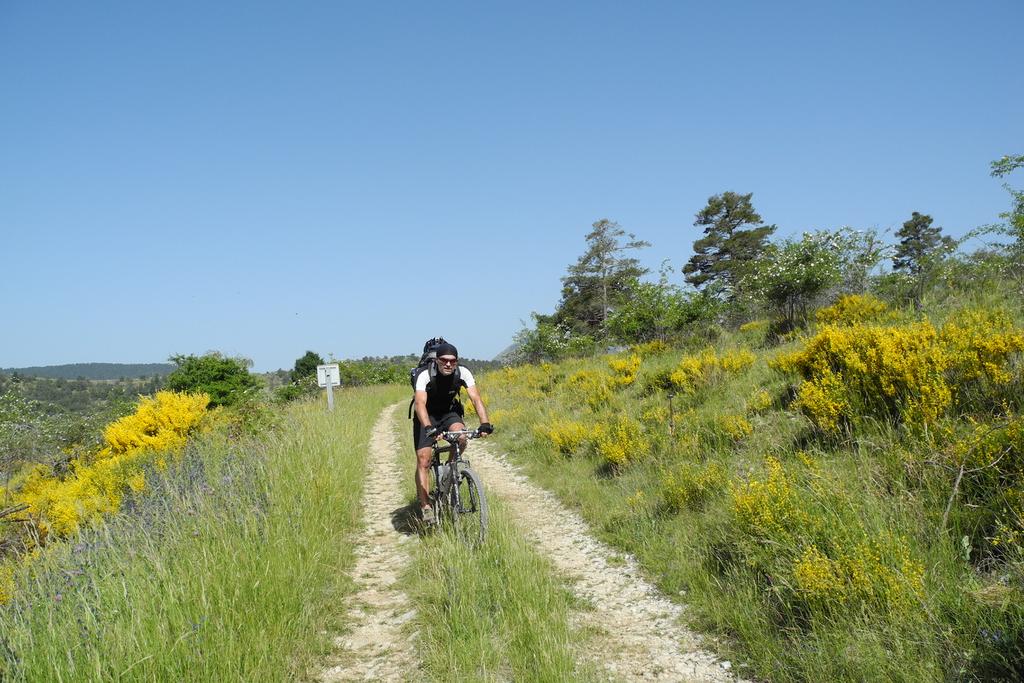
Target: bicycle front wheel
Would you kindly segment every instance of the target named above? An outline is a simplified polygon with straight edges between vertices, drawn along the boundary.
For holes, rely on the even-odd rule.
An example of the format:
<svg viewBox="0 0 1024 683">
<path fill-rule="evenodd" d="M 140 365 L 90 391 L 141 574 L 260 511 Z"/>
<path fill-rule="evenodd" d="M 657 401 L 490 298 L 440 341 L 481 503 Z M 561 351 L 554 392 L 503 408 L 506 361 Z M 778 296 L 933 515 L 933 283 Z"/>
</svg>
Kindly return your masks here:
<svg viewBox="0 0 1024 683">
<path fill-rule="evenodd" d="M 486 535 L 488 520 L 488 510 L 487 503 L 480 477 L 472 469 L 466 468 L 461 470 L 457 485 L 457 497 L 453 494 L 452 501 L 452 521 L 456 534 L 468 545 L 475 547 L 482 543 Z"/>
</svg>

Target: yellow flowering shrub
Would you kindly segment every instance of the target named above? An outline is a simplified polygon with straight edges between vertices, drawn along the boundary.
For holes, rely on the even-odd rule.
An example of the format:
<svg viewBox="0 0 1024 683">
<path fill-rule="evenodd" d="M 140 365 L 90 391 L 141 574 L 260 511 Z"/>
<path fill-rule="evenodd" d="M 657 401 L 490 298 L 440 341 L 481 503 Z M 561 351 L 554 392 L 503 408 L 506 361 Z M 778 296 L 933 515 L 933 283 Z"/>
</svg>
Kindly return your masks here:
<svg viewBox="0 0 1024 683">
<path fill-rule="evenodd" d="M 489 410 L 488 414 L 493 424 L 499 424 L 518 420 L 520 416 L 520 411 L 515 409 L 496 409 L 494 410 Z"/>
<path fill-rule="evenodd" d="M 616 386 L 621 387 L 632 385 L 635 380 L 641 364 L 641 357 L 636 353 L 624 358 L 613 358 L 608 361 L 608 364 L 613 373 L 611 383 Z"/>
<path fill-rule="evenodd" d="M 659 355 L 668 351 L 670 347 L 666 342 L 659 340 L 654 340 L 646 343 L 633 345 L 630 349 L 633 353 L 638 355 L 642 358 L 648 358 L 654 356 Z"/>
<path fill-rule="evenodd" d="M 772 363 L 773 367 L 799 373 L 810 385 L 800 390 L 809 394 L 798 397 L 797 405 L 824 429 L 835 429 L 830 415 L 838 416 L 848 411 L 851 416 L 868 414 L 920 425 L 934 422 L 951 405 L 951 391 L 944 377 L 950 360 L 938 340 L 938 333 L 928 321 L 900 327 L 886 327 L 874 325 L 825 326 L 800 350 L 777 357 Z"/>
<path fill-rule="evenodd" d="M 597 453 L 611 466 L 617 468 L 645 457 L 650 451 L 650 444 L 644 435 L 641 425 L 636 421 L 629 417 L 621 415 L 606 423 L 598 424 L 593 431 L 594 445 Z"/>
<path fill-rule="evenodd" d="M 969 469 L 979 469 L 1002 465 L 1001 470 L 1005 472 L 1016 472 L 1024 476 L 1024 417 L 1011 414 L 1004 420 L 994 423 L 981 423 L 971 420 L 972 430 L 968 435 L 952 444 L 952 457 L 954 465 L 962 465 Z"/>
<path fill-rule="evenodd" d="M 718 362 L 721 369 L 730 373 L 737 373 L 751 366 L 756 361 L 756 355 L 748 349 L 741 348 L 730 351 L 724 354 L 719 357 Z"/>
<path fill-rule="evenodd" d="M 864 538 L 857 542 L 833 549 L 834 558 L 820 550 L 816 544 L 810 544 L 793 564 L 792 573 L 798 595 L 811 604 L 820 608 L 847 609 L 852 605 L 868 604 L 882 611 L 904 611 L 918 604 L 924 597 L 924 564 L 911 557 L 907 539 L 883 534 L 874 538 Z"/>
<path fill-rule="evenodd" d="M 626 499 L 626 504 L 629 509 L 633 511 L 638 511 L 646 507 L 647 503 L 646 493 L 641 489 L 637 489 L 635 493 Z"/>
<path fill-rule="evenodd" d="M 1011 555 L 1018 561 L 1024 561 L 1024 485 L 1019 485 L 1007 488 L 1004 492 L 1005 507 L 995 523 L 994 530 L 990 539 L 991 546 L 1000 552 L 1004 552 Z"/>
<path fill-rule="evenodd" d="M 729 373 L 738 373 L 753 364 L 756 359 L 754 352 L 744 348 L 735 349 L 719 355 L 711 347 L 698 353 L 683 356 L 675 367 L 652 378 L 648 381 L 662 388 L 671 388 L 687 394 L 694 394 L 699 390 L 715 383 Z"/>
<path fill-rule="evenodd" d="M 671 472 L 665 474 L 662 480 L 662 495 L 667 509 L 676 512 L 686 509 L 698 509 L 709 499 L 725 490 L 727 484 L 725 473 L 721 466 L 713 462 L 708 464 L 688 463 Z"/>
<path fill-rule="evenodd" d="M 12 488 L 14 502 L 29 504 L 28 513 L 36 520 L 40 537 L 72 535 L 83 524 L 94 522 L 119 509 L 124 495 L 129 491 L 139 492 L 145 489 L 144 466 L 151 464 L 161 467 L 166 465 L 165 455 L 177 453 L 184 447 L 187 436 L 206 420 L 209 398 L 203 394 L 191 395 L 164 391 L 151 398 L 142 398 L 135 412 L 112 423 L 103 432 L 107 445 L 92 457 L 72 460 L 70 473 L 62 477 L 45 465 L 36 465 L 27 470 Z"/>
<path fill-rule="evenodd" d="M 613 397 L 610 378 L 606 375 L 595 371 L 581 370 L 568 377 L 567 383 L 576 393 L 578 397 L 594 410 L 598 410 L 609 403 Z"/>
<path fill-rule="evenodd" d="M 671 384 L 677 389 L 687 393 L 693 393 L 700 387 L 706 383 L 711 373 L 718 368 L 717 359 L 713 350 L 708 349 L 698 355 L 688 355 L 683 357 L 675 369 L 671 371 L 668 378 Z"/>
<path fill-rule="evenodd" d="M 826 368 L 820 374 L 802 383 L 792 408 L 802 411 L 821 430 L 827 432 L 837 432 L 842 424 L 852 417 L 844 383 L 841 374 L 837 374 Z"/>
<path fill-rule="evenodd" d="M 468 397 L 462 400 L 466 415 L 471 416 L 477 416 L 476 408 L 472 401 Z M 481 390 L 480 395 L 486 410 L 491 404 L 491 402 L 488 394 Z M 489 417 L 493 419 L 492 411 L 488 411 Z"/>
<path fill-rule="evenodd" d="M 748 436 L 753 432 L 753 427 L 749 421 L 743 415 L 735 415 L 728 414 L 717 416 L 714 421 L 714 428 L 717 433 L 734 442 L 739 441 Z"/>
<path fill-rule="evenodd" d="M 816 312 L 815 317 L 818 323 L 838 326 L 859 324 L 871 322 L 882 322 L 894 320 L 896 316 L 884 302 L 869 294 L 854 294 L 840 297 L 833 305 L 820 309 Z"/>
<path fill-rule="evenodd" d="M 14 579 L 13 581 L 14 568 L 7 561 L 0 564 L 0 606 L 10 601 L 14 594 Z"/>
<path fill-rule="evenodd" d="M 155 451 L 176 451 L 184 446 L 187 436 L 205 417 L 210 398 L 204 394 L 184 394 L 161 390 L 152 398 L 142 397 L 134 414 L 123 417 L 107 426 L 104 431 L 104 439 L 109 446 L 98 455 L 102 457 L 142 450 Z"/>
<path fill-rule="evenodd" d="M 813 602 L 827 602 L 836 598 L 840 603 L 845 601 L 844 591 L 845 583 L 838 564 L 819 550 L 815 544 L 810 544 L 804 550 L 802 555 L 797 559 L 792 568 L 793 576 L 797 590 Z"/>
<path fill-rule="evenodd" d="M 798 450 L 795 454 L 796 458 L 811 472 L 815 474 L 819 473 L 820 469 L 820 462 L 816 459 L 814 455 L 804 450 Z"/>
<path fill-rule="evenodd" d="M 971 380 L 984 380 L 995 385 L 1007 383 L 1013 376 L 1012 365 L 1024 347 L 1024 333 L 1013 327 L 1005 314 L 988 311 L 965 311 L 938 332 L 928 320 L 911 324 L 895 326 L 856 324 L 846 326 L 826 325 L 801 349 L 779 356 L 770 362 L 771 367 L 799 374 L 804 380 L 794 407 L 804 412 L 821 430 L 836 431 L 843 420 L 867 415 L 918 426 L 933 424 L 970 390 Z"/>
<path fill-rule="evenodd" d="M 1003 311 L 984 309 L 968 309 L 958 312 L 940 331 L 940 340 L 950 358 L 951 366 L 955 368 L 959 379 L 968 380 L 986 379 L 995 384 L 1007 384 L 1015 377 L 1010 363 L 1011 359 L 1024 350 L 1024 331 L 1015 327 L 1007 314 Z"/>
<path fill-rule="evenodd" d="M 754 414 L 763 412 L 769 409 L 774 403 L 774 399 L 767 389 L 761 388 L 751 394 L 746 403 L 746 409 L 748 413 Z"/>
<path fill-rule="evenodd" d="M 500 385 L 515 398 L 532 401 L 543 400 L 557 381 L 557 376 L 554 370 L 554 366 L 549 363 L 542 363 L 538 365 L 526 364 L 513 367 L 506 367 L 494 372 L 495 382 L 487 381 L 488 386 Z"/>
<path fill-rule="evenodd" d="M 731 482 L 729 486 L 731 498 L 731 510 L 734 520 L 745 535 L 757 538 L 788 539 L 800 530 L 813 528 L 814 522 L 803 504 L 791 478 L 786 473 L 781 462 L 770 455 L 766 460 L 766 476 L 762 479 L 753 478 L 743 483 Z"/>
<path fill-rule="evenodd" d="M 539 436 L 552 444 L 556 450 L 564 454 L 571 454 L 577 451 L 588 438 L 590 431 L 585 424 L 569 420 L 558 419 L 535 427 L 535 431 Z"/>
</svg>

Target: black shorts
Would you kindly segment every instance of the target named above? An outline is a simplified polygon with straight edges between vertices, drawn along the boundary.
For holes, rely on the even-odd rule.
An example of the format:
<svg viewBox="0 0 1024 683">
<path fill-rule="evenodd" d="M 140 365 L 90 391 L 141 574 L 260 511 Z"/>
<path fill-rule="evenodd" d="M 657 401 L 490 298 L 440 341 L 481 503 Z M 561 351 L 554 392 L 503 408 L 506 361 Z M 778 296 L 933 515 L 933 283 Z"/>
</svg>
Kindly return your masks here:
<svg viewBox="0 0 1024 683">
<path fill-rule="evenodd" d="M 452 424 L 464 422 L 464 416 L 457 412 L 451 411 L 440 416 L 430 415 L 432 425 L 446 431 Z M 434 440 L 426 435 L 417 417 L 413 417 L 413 435 L 414 447 L 417 451 L 422 448 L 429 447 L 434 443 Z"/>
</svg>

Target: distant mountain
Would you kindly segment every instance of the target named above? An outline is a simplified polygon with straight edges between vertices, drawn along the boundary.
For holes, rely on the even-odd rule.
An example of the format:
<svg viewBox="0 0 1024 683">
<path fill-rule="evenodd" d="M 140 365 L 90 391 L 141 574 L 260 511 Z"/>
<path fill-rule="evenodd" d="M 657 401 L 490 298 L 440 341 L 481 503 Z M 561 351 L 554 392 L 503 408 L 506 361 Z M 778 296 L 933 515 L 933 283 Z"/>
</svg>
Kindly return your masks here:
<svg viewBox="0 0 1024 683">
<path fill-rule="evenodd" d="M 122 378 L 128 378 L 151 377 L 155 375 L 165 376 L 175 369 L 175 365 L 163 363 L 137 364 L 102 363 L 79 363 L 73 364 L 16 368 L 0 368 L 0 373 L 7 375 L 15 373 L 24 376 L 54 378 L 75 379 L 79 377 L 92 380 L 114 380 Z"/>
</svg>

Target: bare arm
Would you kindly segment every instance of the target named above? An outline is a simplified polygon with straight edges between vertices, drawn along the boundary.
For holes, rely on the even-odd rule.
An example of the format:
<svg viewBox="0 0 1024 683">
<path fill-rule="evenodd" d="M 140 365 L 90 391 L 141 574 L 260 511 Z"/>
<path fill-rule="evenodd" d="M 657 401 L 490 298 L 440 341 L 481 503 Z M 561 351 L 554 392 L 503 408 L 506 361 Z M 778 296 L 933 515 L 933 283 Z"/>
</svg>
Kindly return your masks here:
<svg viewBox="0 0 1024 683">
<path fill-rule="evenodd" d="M 427 411 L 427 391 L 414 391 L 414 410 L 419 422 L 424 428 L 431 425 L 431 420 Z"/>
<path fill-rule="evenodd" d="M 481 424 L 489 422 L 485 408 L 480 394 L 478 389 L 475 385 L 471 387 L 467 387 L 467 392 L 472 402 L 477 415 Z"/>
</svg>

